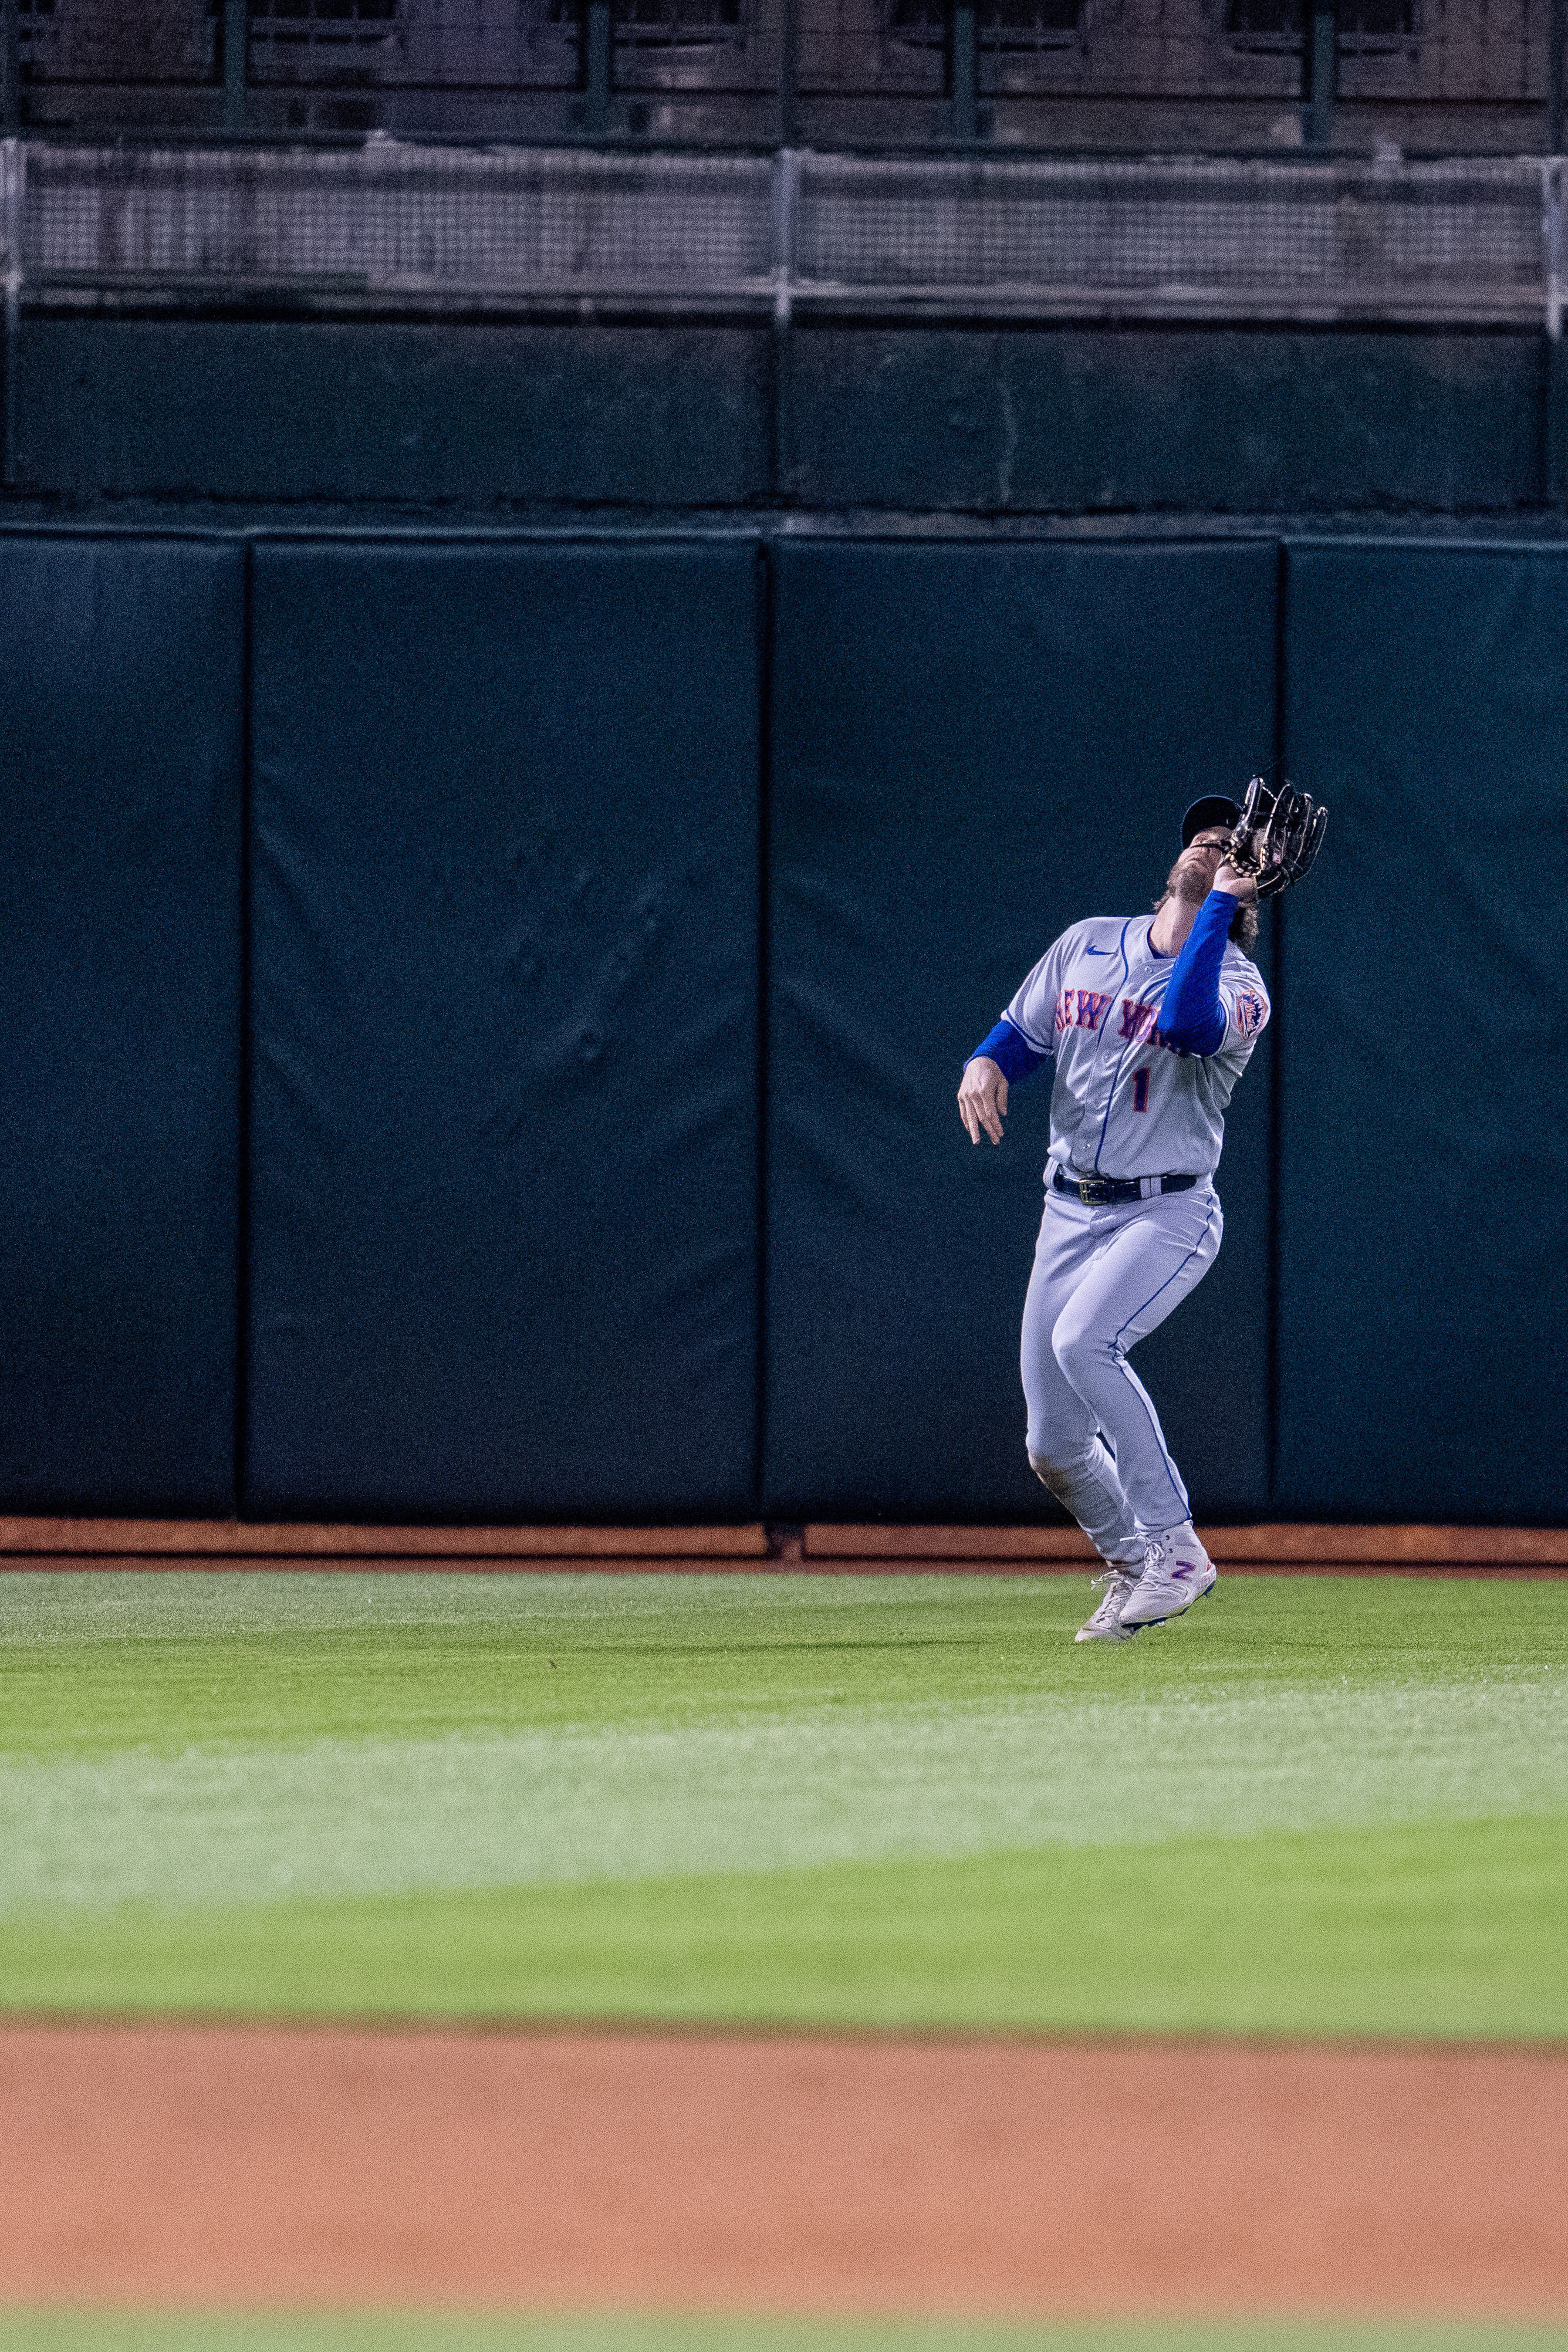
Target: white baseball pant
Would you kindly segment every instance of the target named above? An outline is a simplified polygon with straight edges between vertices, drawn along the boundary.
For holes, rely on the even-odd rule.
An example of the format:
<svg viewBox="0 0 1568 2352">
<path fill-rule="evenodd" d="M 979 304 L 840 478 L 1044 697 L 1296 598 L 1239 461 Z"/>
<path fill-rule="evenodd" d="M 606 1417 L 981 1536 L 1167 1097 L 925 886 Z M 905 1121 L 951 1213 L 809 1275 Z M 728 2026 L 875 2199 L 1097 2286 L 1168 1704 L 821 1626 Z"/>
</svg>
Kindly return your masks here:
<svg viewBox="0 0 1568 2352">
<path fill-rule="evenodd" d="M 1205 1276 L 1219 1250 L 1224 1216 L 1211 1181 L 1205 1178 L 1190 1190 L 1095 1210 L 1048 1188 L 1023 1318 L 1021 1369 L 1028 1412 L 1026 1448 L 1035 1472 L 1074 1516 L 1105 1559 L 1119 1564 L 1140 1562 L 1148 1538 L 1190 1521 L 1190 1502 L 1149 1394 L 1127 1360 L 1128 1350 L 1161 1323 Z"/>
</svg>

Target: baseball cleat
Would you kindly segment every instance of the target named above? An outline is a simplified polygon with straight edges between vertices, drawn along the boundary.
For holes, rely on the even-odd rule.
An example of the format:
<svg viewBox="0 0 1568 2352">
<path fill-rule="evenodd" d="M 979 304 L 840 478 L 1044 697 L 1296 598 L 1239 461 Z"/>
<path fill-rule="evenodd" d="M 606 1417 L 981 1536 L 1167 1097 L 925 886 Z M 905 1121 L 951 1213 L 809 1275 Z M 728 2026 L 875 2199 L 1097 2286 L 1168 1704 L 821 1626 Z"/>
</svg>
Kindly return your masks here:
<svg viewBox="0 0 1568 2352">
<path fill-rule="evenodd" d="M 1140 1627 L 1123 1624 L 1121 1612 L 1134 1591 L 1136 1580 L 1131 1574 L 1121 1570 L 1110 1569 L 1090 1580 L 1093 1586 L 1104 1585 L 1108 1588 L 1104 1598 L 1075 1636 L 1075 1641 L 1120 1641 L 1131 1638 Z"/>
<path fill-rule="evenodd" d="M 1122 1610 L 1120 1627 L 1123 1633 L 1133 1632 L 1181 1613 L 1209 1592 L 1216 1581 L 1216 1570 L 1194 1538 L 1169 1543 L 1157 1539 L 1148 1545 L 1144 1568 Z"/>
</svg>

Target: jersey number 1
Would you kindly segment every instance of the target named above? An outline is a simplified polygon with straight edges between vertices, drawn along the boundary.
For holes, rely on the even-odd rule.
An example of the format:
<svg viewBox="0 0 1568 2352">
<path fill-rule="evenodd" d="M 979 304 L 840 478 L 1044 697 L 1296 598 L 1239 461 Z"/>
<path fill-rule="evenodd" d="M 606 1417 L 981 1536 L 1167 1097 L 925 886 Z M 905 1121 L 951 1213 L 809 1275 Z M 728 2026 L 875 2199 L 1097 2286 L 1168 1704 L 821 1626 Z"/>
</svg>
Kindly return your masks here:
<svg viewBox="0 0 1568 2352">
<path fill-rule="evenodd" d="M 1147 1067 L 1142 1067 L 1135 1072 L 1133 1079 L 1133 1108 L 1136 1112 L 1146 1112 L 1148 1106 L 1149 1080 L 1149 1071 Z"/>
</svg>

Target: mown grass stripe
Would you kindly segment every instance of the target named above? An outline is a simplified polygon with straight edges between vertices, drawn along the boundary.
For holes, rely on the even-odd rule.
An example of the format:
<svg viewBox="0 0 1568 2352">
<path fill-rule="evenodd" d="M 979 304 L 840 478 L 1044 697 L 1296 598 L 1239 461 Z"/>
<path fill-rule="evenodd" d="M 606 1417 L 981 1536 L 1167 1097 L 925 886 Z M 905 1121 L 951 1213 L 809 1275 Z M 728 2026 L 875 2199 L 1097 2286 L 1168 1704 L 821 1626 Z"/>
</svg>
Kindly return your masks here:
<svg viewBox="0 0 1568 2352">
<path fill-rule="evenodd" d="M 913 1578 L 26 1574 L 0 1579 L 0 2003 L 8 2008 L 548 2015 L 1156 2030 L 1568 2034 L 1568 1585 L 1239 1580 L 1187 1621 L 1110 1651 L 1070 1640 L 1089 1596 L 1082 1580 Z"/>
<path fill-rule="evenodd" d="M 1147 1844 L 1169 1837 L 1568 1812 L 1568 1675 L 1536 1679 L 1356 1692 L 1308 1687 L 1246 1697 L 966 1703 L 942 1708 L 851 1707 L 676 1730 L 624 1727 L 417 1739 L 324 1739 L 303 1750 L 242 1749 L 58 1761 L 0 1759 L 0 1915 L 142 1902 L 185 1908 L 317 1895 L 553 1884 L 1030 1850 L 1056 1844 Z"/>
</svg>

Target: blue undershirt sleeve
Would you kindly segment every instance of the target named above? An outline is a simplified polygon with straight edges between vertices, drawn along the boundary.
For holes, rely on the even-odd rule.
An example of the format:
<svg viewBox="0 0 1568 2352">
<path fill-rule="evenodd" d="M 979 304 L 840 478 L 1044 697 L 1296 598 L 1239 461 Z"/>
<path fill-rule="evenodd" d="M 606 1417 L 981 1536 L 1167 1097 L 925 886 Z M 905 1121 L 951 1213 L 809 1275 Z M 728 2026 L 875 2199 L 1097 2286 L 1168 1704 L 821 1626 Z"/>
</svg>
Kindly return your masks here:
<svg viewBox="0 0 1568 2352">
<path fill-rule="evenodd" d="M 965 1061 L 984 1055 L 995 1061 L 1010 1086 L 1029 1076 L 1048 1057 L 1032 1047 L 1021 1031 L 1004 1016 Z"/>
<path fill-rule="evenodd" d="M 1212 891 L 1202 904 L 1167 984 L 1158 1024 L 1162 1039 L 1187 1053 L 1204 1056 L 1215 1053 L 1225 1037 L 1227 1018 L 1218 998 L 1219 981 L 1226 943 L 1238 901 L 1225 892 Z"/>
</svg>

